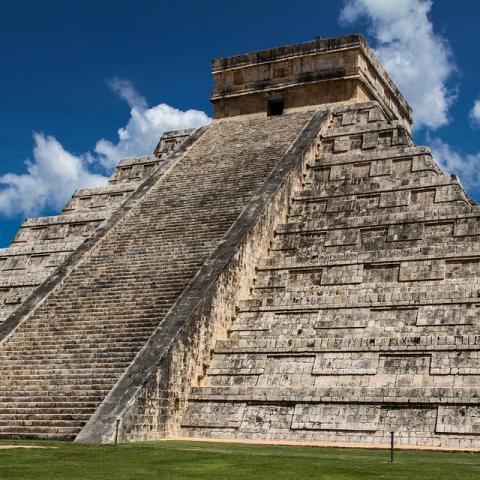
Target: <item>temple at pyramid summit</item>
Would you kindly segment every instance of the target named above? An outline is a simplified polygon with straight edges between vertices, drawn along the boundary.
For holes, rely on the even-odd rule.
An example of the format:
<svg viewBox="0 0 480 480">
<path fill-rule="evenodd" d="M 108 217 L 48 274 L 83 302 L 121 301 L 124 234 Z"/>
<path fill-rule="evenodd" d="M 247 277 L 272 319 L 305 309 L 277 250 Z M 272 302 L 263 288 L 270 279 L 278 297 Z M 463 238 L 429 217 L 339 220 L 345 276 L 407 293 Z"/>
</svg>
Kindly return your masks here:
<svg viewBox="0 0 480 480">
<path fill-rule="evenodd" d="M 152 155 L 122 160 L 104 187 L 77 190 L 59 215 L 25 220 L 9 247 L 0 250 L 0 438 L 48 438 L 100 443 L 176 438 L 300 442 L 323 445 L 384 446 L 394 431 L 396 444 L 413 448 L 480 449 L 480 208 L 467 195 L 457 177 L 441 170 L 428 147 L 416 146 L 411 138 L 412 110 L 361 35 L 316 40 L 212 61 L 214 121 L 206 127 L 164 133 Z"/>
</svg>

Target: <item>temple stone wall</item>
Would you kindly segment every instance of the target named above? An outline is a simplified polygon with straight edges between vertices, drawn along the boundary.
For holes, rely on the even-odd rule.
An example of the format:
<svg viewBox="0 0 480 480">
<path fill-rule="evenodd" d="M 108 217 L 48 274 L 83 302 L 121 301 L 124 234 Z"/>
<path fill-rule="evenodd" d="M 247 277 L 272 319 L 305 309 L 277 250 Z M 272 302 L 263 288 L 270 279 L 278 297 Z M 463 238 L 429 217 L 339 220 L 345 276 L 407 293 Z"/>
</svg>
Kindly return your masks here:
<svg viewBox="0 0 480 480">
<path fill-rule="evenodd" d="M 21 315 L 12 316 L 3 323 L 9 328 L 0 348 L 0 364 L 4 375 L 0 380 L 0 395 L 4 407 L 0 415 L 0 434 L 4 436 L 23 436 L 47 438 L 75 438 L 81 430 L 109 393 L 156 329 L 171 340 L 161 326 L 164 318 L 214 249 L 310 119 L 313 111 L 271 118 L 247 118 L 215 123 L 203 131 L 183 154 L 159 160 L 159 166 L 131 197 L 137 196 L 133 203 L 128 199 L 119 209 L 121 216 L 115 212 L 105 219 L 103 212 L 90 211 L 31 221 L 34 225 L 63 225 L 74 219 L 110 222 L 108 230 L 101 223 L 96 231 L 104 231 L 103 236 L 71 266 L 67 260 L 60 266 L 63 277 L 29 299 L 30 310 L 20 306 Z M 121 162 L 111 185 L 129 184 L 135 178 L 142 178 L 149 160 Z M 32 404 L 36 406 L 33 418 L 30 408 Z M 160 170 L 164 164 L 170 165 L 165 171 Z M 150 356 L 149 365 L 155 365 Z"/>
<path fill-rule="evenodd" d="M 412 122 L 410 107 L 364 40 L 359 34 L 331 39 L 317 39 L 311 42 L 265 50 L 248 54 L 214 60 L 212 70 L 214 82 L 212 97 L 215 118 L 268 112 L 268 101 L 282 101 L 286 110 L 339 102 L 354 103 L 371 100 L 379 102 L 389 118 L 397 118 L 408 130 Z"/>
<path fill-rule="evenodd" d="M 426 147 L 416 147 L 401 123 L 386 120 L 378 104 L 366 103 L 335 108 L 315 145 L 315 156 L 303 158 L 303 185 L 290 196 L 287 221 L 278 223 L 272 232 L 269 252 L 256 264 L 256 276 L 251 285 L 251 294 L 239 304 L 239 312 L 230 325 L 228 339 L 218 339 L 201 385 L 195 385 L 178 433 L 179 437 L 228 438 L 362 444 L 387 444 L 392 430 L 400 444 L 413 447 L 480 448 L 479 336 L 480 312 L 478 289 L 480 258 L 479 229 L 480 209 L 467 198 L 457 178 L 442 172 Z"/>
<path fill-rule="evenodd" d="M 0 438 L 59 438 L 87 442 L 112 442 L 117 432 L 121 441 L 167 438 L 189 438 L 284 441 L 365 446 L 386 445 L 393 430 L 400 445 L 413 448 L 480 449 L 480 209 L 464 191 L 458 178 L 440 170 L 428 147 L 416 146 L 410 135 L 411 109 L 361 36 L 354 35 L 267 50 L 213 61 L 215 120 L 206 128 L 165 133 L 152 155 L 121 161 L 105 187 L 77 190 L 59 215 L 25 220 L 9 247 L 0 251 Z"/>
</svg>

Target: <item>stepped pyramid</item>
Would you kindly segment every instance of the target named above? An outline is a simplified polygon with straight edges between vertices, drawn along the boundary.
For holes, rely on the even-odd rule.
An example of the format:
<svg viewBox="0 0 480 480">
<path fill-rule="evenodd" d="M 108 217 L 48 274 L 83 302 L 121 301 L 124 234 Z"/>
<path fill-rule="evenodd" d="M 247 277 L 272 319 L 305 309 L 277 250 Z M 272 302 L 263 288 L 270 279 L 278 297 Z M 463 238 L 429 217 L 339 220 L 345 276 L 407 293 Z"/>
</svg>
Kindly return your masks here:
<svg viewBox="0 0 480 480">
<path fill-rule="evenodd" d="M 74 439 L 85 443 L 168 438 L 198 438 L 299 441 L 322 444 L 385 445 L 394 431 L 398 443 L 409 447 L 480 449 L 480 209 L 465 193 L 457 177 L 441 171 L 427 147 L 415 147 L 411 135 L 411 109 L 361 36 L 352 35 L 251 53 L 213 61 L 215 119 L 207 128 L 165 133 L 152 156 L 123 160 L 106 187 L 77 191 L 59 216 L 26 220 L 10 246 L 0 251 L 0 371 L 0 437 Z"/>
</svg>

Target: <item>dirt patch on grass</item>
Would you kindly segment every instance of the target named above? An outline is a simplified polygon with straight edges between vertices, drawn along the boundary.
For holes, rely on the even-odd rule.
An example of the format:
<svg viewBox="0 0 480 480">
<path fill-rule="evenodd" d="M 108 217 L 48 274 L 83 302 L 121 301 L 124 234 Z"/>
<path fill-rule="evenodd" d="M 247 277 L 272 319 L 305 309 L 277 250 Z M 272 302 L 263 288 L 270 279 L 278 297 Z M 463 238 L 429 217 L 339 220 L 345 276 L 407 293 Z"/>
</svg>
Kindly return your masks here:
<svg viewBox="0 0 480 480">
<path fill-rule="evenodd" d="M 45 446 L 25 445 L 17 445 L 13 444 L 11 445 L 0 445 L 0 450 L 3 449 L 15 449 L 19 448 L 26 449 L 57 449 L 58 447 L 49 446 Z"/>
</svg>

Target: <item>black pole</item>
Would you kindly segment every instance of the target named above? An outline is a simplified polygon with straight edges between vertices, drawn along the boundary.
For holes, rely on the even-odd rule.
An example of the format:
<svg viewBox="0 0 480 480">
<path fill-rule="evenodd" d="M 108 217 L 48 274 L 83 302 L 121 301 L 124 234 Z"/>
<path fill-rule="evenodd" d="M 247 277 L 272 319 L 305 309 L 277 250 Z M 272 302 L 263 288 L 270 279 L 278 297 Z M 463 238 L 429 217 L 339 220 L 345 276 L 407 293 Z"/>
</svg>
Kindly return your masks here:
<svg viewBox="0 0 480 480">
<path fill-rule="evenodd" d="M 115 435 L 114 440 L 114 446 L 117 446 L 118 442 L 118 437 L 119 427 L 120 419 L 117 418 L 116 421 Z"/>
<path fill-rule="evenodd" d="M 390 460 L 392 464 L 394 461 L 394 432 L 390 432 L 391 439 L 390 454 Z"/>
</svg>

